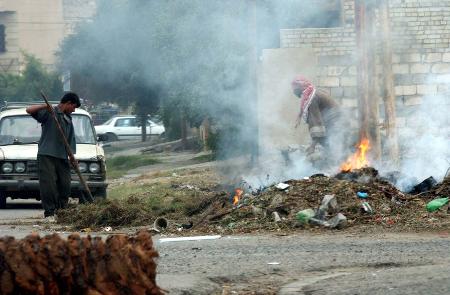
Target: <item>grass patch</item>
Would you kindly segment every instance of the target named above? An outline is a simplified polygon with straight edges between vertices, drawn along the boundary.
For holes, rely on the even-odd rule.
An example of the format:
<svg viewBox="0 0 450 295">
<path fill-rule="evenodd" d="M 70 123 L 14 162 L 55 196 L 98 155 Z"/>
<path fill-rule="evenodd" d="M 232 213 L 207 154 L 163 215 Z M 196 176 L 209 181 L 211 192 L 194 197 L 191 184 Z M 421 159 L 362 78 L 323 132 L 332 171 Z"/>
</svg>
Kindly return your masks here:
<svg viewBox="0 0 450 295">
<path fill-rule="evenodd" d="M 214 153 L 210 153 L 212 154 L 206 154 L 194 157 L 192 160 L 197 163 L 202 163 L 214 161 L 216 160 L 216 154 Z"/>
<path fill-rule="evenodd" d="M 187 223 L 196 219 L 198 214 L 204 212 L 211 202 L 221 195 L 215 189 L 218 184 L 218 177 L 209 169 L 196 169 L 192 170 L 177 171 L 177 176 L 170 177 L 174 171 L 167 171 L 158 178 L 154 174 L 148 179 L 143 177 L 135 181 L 126 183 L 108 189 L 108 199 L 90 204 L 81 204 L 62 210 L 58 211 L 58 222 L 70 225 L 76 229 L 90 228 L 94 229 L 109 226 L 117 228 L 130 226 L 151 225 L 157 217 L 164 217 L 170 220 L 170 225 L 175 227 L 175 223 Z"/>
<path fill-rule="evenodd" d="M 112 179 L 121 177 L 128 171 L 135 168 L 143 166 L 153 165 L 154 164 L 161 163 L 161 161 L 151 156 L 141 155 L 132 155 L 128 156 L 118 156 L 107 159 L 106 163 L 108 169 L 107 174 L 108 178 Z"/>
<path fill-rule="evenodd" d="M 163 186 L 149 187 L 128 187 L 118 189 L 112 192 L 109 199 L 93 202 L 95 203 L 81 204 L 58 211 L 58 223 L 68 224 L 72 225 L 75 229 L 92 228 L 93 229 L 108 226 L 116 227 L 148 225 L 153 223 L 157 217 L 165 217 L 172 220 L 185 220 L 187 216 L 190 216 L 204 209 L 202 205 L 205 201 L 215 196 L 215 194 L 209 193 L 200 193 L 196 191 L 183 189 L 175 190 L 167 184 Z"/>
</svg>

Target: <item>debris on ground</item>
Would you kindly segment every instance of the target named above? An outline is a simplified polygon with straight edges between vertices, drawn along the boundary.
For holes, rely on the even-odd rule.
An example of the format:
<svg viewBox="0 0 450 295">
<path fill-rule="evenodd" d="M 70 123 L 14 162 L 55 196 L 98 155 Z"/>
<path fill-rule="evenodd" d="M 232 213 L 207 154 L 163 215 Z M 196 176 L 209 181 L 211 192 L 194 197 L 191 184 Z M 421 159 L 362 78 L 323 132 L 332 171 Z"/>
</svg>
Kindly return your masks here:
<svg viewBox="0 0 450 295">
<path fill-rule="evenodd" d="M 77 234 L 72 234 L 65 240 L 56 234 L 41 237 L 35 233 L 19 240 L 9 237 L 0 238 L 0 273 L 1 281 L 0 294 L 123 294 L 163 294 L 162 290 L 156 285 L 156 266 L 155 259 L 159 256 L 154 248 L 151 236 L 147 231 L 141 231 L 135 236 L 117 235 L 109 236 L 104 243 L 100 237 L 81 237 Z"/>
<path fill-rule="evenodd" d="M 429 177 L 420 183 L 414 186 L 412 190 L 408 193 L 413 194 L 419 194 L 421 193 L 430 191 L 431 189 L 437 185 L 437 181 L 431 176 Z"/>
<path fill-rule="evenodd" d="M 176 179 L 172 178 L 167 185 L 163 198 L 156 206 L 152 201 L 155 196 L 150 193 L 143 192 L 123 200 L 108 201 L 98 204 L 89 204 L 64 210 L 58 216 L 58 222 L 74 224 L 77 228 L 105 226 L 123 227 L 137 225 L 147 225 L 150 230 L 156 219 L 162 217 L 167 221 L 167 225 L 162 232 L 156 225 L 157 231 L 166 234 L 176 233 L 182 235 L 188 235 L 194 233 L 211 233 L 226 234 L 265 231 L 285 231 L 302 229 L 341 228 L 381 227 L 396 230 L 417 230 L 450 228 L 450 215 L 443 208 L 431 213 L 426 210 L 427 203 L 433 199 L 447 197 L 450 190 L 450 182 L 447 178 L 441 183 L 434 186 L 430 191 L 416 195 L 401 192 L 391 182 L 379 175 L 377 170 L 369 167 L 340 173 L 334 176 L 318 174 L 300 179 L 281 182 L 289 186 L 281 190 L 276 184 L 256 190 L 241 180 L 225 185 L 220 185 L 220 180 L 205 182 L 211 174 L 194 174 L 199 179 L 194 182 L 193 177 L 186 179 L 182 172 Z M 187 189 L 186 182 L 199 189 Z M 95 206 L 87 209 L 82 206 Z"/>
</svg>

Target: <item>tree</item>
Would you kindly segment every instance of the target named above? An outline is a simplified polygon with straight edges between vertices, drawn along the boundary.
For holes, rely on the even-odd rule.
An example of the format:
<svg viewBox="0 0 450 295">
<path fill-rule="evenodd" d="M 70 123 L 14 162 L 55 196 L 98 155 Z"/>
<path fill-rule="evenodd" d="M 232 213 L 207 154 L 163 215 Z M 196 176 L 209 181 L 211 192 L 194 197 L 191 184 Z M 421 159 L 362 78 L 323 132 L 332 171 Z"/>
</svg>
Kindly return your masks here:
<svg viewBox="0 0 450 295">
<path fill-rule="evenodd" d="M 8 74 L 0 74 L 0 97 L 7 101 L 31 101 L 40 97 L 40 90 L 44 91 L 48 96 L 56 100 L 62 96 L 63 90 L 62 83 L 59 77 L 56 73 L 47 71 L 41 61 L 32 55 L 25 54 L 25 61 L 26 65 L 24 70 L 20 75 Z"/>
<path fill-rule="evenodd" d="M 248 28 L 249 1 L 217 0 L 132 0 L 126 1 L 108 0 L 100 2 L 97 15 L 92 21 L 79 27 L 76 33 L 64 41 L 60 55 L 62 69 L 71 71 L 74 79 L 73 86 L 76 91 L 94 101 L 115 101 L 123 105 L 131 102 L 142 117 L 159 109 L 169 135 L 185 138 L 185 124 L 198 125 L 205 116 L 213 118 L 215 122 L 225 121 L 227 124 L 246 125 L 245 114 L 254 111 L 249 106 L 250 97 L 255 99 L 255 94 L 248 91 L 250 80 L 248 65 L 251 47 Z M 232 110 L 237 119 L 230 122 L 226 116 L 229 112 L 223 110 Z M 225 133 L 232 129 L 224 129 Z"/>
</svg>

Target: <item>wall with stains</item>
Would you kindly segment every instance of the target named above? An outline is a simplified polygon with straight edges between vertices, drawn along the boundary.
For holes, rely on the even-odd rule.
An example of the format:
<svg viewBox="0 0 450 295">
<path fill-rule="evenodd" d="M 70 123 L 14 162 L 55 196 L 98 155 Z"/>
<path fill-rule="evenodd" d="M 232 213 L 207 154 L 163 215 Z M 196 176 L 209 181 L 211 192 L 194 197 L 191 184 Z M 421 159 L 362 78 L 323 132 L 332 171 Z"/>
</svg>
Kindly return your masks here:
<svg viewBox="0 0 450 295">
<path fill-rule="evenodd" d="M 19 73 L 24 65 L 23 53 L 31 54 L 37 57 L 48 67 L 53 67 L 56 61 L 56 53 L 63 38 L 72 32 L 75 25 L 80 22 L 85 20 L 92 16 L 95 11 L 95 0 L 42 0 L 38 1 L 32 0 L 2 0 L 0 3 L 0 24 L 5 26 L 5 42 L 6 52 L 0 52 L 0 73 Z"/>
</svg>

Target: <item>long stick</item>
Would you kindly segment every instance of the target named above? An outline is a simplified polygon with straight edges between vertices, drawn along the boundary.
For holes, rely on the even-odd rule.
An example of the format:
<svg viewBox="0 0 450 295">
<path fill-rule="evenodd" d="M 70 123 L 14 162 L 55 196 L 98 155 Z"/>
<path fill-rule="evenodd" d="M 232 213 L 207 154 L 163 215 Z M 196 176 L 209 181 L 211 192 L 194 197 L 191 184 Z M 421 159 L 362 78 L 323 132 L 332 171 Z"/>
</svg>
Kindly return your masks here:
<svg viewBox="0 0 450 295">
<path fill-rule="evenodd" d="M 65 147 L 70 159 L 75 159 L 74 155 L 72 151 L 65 135 L 58 120 L 57 119 L 55 112 L 53 108 L 49 102 L 45 94 L 41 90 L 41 95 L 47 105 L 59 131 L 63 140 Z M 78 164 L 74 161 L 70 161 L 80 180 L 80 181 L 84 188 L 87 193 L 88 200 L 86 201 L 93 202 L 93 199 L 94 200 L 90 190 L 80 172 Z"/>
</svg>

